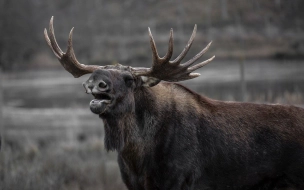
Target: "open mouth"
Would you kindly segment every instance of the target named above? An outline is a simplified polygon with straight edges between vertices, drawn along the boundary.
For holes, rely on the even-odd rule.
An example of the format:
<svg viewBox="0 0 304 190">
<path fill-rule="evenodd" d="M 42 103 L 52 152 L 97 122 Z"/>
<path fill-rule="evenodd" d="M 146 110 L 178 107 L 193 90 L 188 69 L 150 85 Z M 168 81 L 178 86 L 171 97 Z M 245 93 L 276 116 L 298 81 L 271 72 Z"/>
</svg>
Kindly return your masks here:
<svg viewBox="0 0 304 190">
<path fill-rule="evenodd" d="M 111 99 L 110 95 L 106 94 L 93 94 L 93 95 L 95 99 L 93 99 L 90 103 L 90 109 L 92 112 L 96 114 L 100 114 L 104 113 L 109 104 L 112 102 L 112 97 Z"/>
<path fill-rule="evenodd" d="M 106 103 L 111 103 L 112 97 L 111 99 L 110 95 L 106 94 L 93 94 L 94 98 L 98 100 L 102 101 Z"/>
</svg>

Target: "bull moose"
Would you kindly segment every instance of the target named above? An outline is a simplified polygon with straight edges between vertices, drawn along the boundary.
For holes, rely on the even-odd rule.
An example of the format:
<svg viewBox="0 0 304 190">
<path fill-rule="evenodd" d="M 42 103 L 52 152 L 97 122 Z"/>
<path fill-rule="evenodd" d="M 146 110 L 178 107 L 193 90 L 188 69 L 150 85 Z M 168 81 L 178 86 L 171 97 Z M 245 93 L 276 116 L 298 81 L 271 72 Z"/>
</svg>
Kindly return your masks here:
<svg viewBox="0 0 304 190">
<path fill-rule="evenodd" d="M 153 38 L 149 28 L 149 34 L 152 51 L 153 64 L 151 68 L 123 66 L 118 64 L 105 66 L 91 65 L 83 65 L 78 62 L 73 51 L 72 38 L 73 28 L 69 35 L 67 52 L 63 52 L 58 45 L 55 38 L 52 17 L 50 21 L 49 32 L 44 31 L 46 41 L 64 68 L 75 77 L 79 77 L 85 74 L 92 73 L 88 80 L 83 83 L 86 93 L 91 94 L 95 97 L 90 103 L 90 109 L 103 120 L 105 131 L 105 149 L 118 152 L 118 161 L 122 178 L 128 189 L 171 190 L 185 189 L 198 190 L 212 189 L 216 190 L 279 189 L 285 188 L 304 189 L 304 110 L 294 106 L 258 104 L 251 103 L 229 102 L 214 100 L 201 95 L 175 82 L 191 79 L 200 75 L 192 72 L 204 66 L 213 60 L 214 56 L 206 61 L 193 65 L 208 49 L 211 43 L 194 57 L 185 63 L 181 62 L 189 50 L 194 39 L 197 29 L 196 24 L 188 43 L 179 56 L 171 62 L 173 47 L 173 30 L 170 31 L 168 51 L 164 57 L 160 58 Z"/>
</svg>

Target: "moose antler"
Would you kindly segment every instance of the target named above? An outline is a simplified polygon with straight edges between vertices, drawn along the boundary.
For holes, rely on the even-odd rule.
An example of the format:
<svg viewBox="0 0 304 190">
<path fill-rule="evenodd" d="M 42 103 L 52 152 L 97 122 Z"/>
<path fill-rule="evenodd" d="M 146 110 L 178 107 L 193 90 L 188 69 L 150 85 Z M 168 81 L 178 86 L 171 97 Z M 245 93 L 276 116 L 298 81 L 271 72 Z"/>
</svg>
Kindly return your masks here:
<svg viewBox="0 0 304 190">
<path fill-rule="evenodd" d="M 170 34 L 168 50 L 167 54 L 163 58 L 159 58 L 155 42 L 149 27 L 150 42 L 151 46 L 153 59 L 153 63 L 152 68 L 132 68 L 133 74 L 139 76 L 143 76 L 152 77 L 156 79 L 174 82 L 179 81 L 191 79 L 201 75 L 198 73 L 191 73 L 194 71 L 204 66 L 213 60 L 215 56 L 214 56 L 207 60 L 198 64 L 191 66 L 198 59 L 207 51 L 210 46 L 212 42 L 211 42 L 200 52 L 190 60 L 185 63 L 180 64 L 182 60 L 185 56 L 189 50 L 196 34 L 197 27 L 195 24 L 193 32 L 187 44 L 179 56 L 173 61 L 168 61 L 171 59 L 173 52 L 173 31 L 171 28 Z"/>
<path fill-rule="evenodd" d="M 78 62 L 74 53 L 72 41 L 73 27 L 71 30 L 69 35 L 67 51 L 64 53 L 59 46 L 56 40 L 54 32 L 53 21 L 53 17 L 51 17 L 49 28 L 50 35 L 48 35 L 47 30 L 46 28 L 44 31 L 44 35 L 47 42 L 49 46 L 52 50 L 53 52 L 60 62 L 62 66 L 76 78 L 77 78 L 85 74 L 91 73 L 96 70 L 98 69 L 102 69 L 103 67 L 102 66 L 94 65 L 84 65 Z"/>
<path fill-rule="evenodd" d="M 196 34 L 197 27 L 195 24 L 193 32 L 186 46 L 178 57 L 174 60 L 170 62 L 173 52 L 173 31 L 171 28 L 170 34 L 168 50 L 167 54 L 163 58 L 159 58 L 155 42 L 149 27 L 149 33 L 153 59 L 153 64 L 151 68 L 146 68 L 138 67 L 136 68 L 128 67 L 134 75 L 141 76 L 145 76 L 153 79 L 154 85 L 163 80 L 172 82 L 186 80 L 194 78 L 201 75 L 198 73 L 191 73 L 194 71 L 204 66 L 213 60 L 215 56 L 214 56 L 207 60 L 198 64 L 191 66 L 198 59 L 207 51 L 211 44 L 211 42 L 200 52 L 190 60 L 185 63 L 180 64 L 182 60 L 186 55 L 190 48 Z M 81 76 L 85 74 L 91 73 L 98 69 L 102 69 L 111 68 L 111 66 L 87 65 L 82 64 L 78 62 L 74 53 L 72 41 L 73 29 L 75 28 L 72 28 L 69 35 L 67 51 L 65 52 L 62 51 L 57 42 L 55 37 L 53 23 L 53 17 L 51 17 L 49 28 L 50 35 L 48 35 L 46 28 L 44 31 L 44 35 L 47 42 L 53 52 L 60 62 L 62 66 L 76 78 Z"/>
</svg>

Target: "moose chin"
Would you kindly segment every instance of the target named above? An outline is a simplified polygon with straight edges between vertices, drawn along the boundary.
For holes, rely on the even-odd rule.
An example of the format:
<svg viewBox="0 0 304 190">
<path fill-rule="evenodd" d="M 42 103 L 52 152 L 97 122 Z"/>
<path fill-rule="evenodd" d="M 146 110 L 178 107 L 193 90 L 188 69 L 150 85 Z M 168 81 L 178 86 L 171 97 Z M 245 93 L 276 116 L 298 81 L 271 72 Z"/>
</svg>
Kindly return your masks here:
<svg viewBox="0 0 304 190">
<path fill-rule="evenodd" d="M 52 16 L 48 32 L 44 31 L 46 41 L 64 68 L 76 78 L 86 74 L 92 73 L 88 80 L 83 83 L 86 93 L 93 95 L 93 99 L 90 104 L 91 111 L 103 120 L 105 131 L 105 149 L 118 152 L 118 161 L 122 178 L 128 189 L 137 190 L 147 189 L 172 190 L 190 189 L 195 190 L 212 189 L 216 190 L 279 189 L 304 189 L 304 110 L 294 106 L 245 103 L 218 101 L 202 96 L 175 82 L 192 79 L 199 76 L 195 71 L 212 61 L 214 57 L 200 63 L 194 64 L 208 49 L 211 43 L 189 61 L 181 63 L 191 46 L 197 30 L 196 25 L 188 43 L 178 57 L 171 61 L 173 50 L 173 30 L 170 31 L 168 51 L 164 57 L 159 57 L 153 37 L 149 28 L 149 34 L 152 53 L 152 67 L 148 68 L 117 65 L 100 66 L 96 65 L 85 65 L 78 62 L 73 51 L 72 38 L 73 28 L 69 34 L 67 52 L 63 52 L 57 44 L 54 33 Z"/>
</svg>

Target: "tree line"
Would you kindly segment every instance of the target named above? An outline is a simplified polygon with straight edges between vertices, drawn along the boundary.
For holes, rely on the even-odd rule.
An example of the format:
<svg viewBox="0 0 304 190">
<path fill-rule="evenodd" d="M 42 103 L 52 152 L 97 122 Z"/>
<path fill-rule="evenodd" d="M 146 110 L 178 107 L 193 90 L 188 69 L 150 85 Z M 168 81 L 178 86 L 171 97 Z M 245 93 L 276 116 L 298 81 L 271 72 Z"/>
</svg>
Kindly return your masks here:
<svg viewBox="0 0 304 190">
<path fill-rule="evenodd" d="M 82 62 L 98 64 L 111 63 L 122 61 L 132 65 L 136 62 L 144 61 L 151 58 L 147 30 L 150 26 L 161 52 L 165 52 L 170 28 L 174 28 L 176 52 L 180 51 L 186 43 L 192 31 L 194 24 L 198 25 L 197 43 L 202 44 L 214 39 L 220 43 L 231 40 L 231 44 L 239 40 L 251 38 L 256 33 L 266 38 L 284 37 L 288 38 L 288 32 L 300 33 L 304 27 L 304 14 L 302 10 L 304 2 L 300 0 L 289 1 L 285 0 L 273 0 L 269 1 L 257 0 L 244 1 L 240 0 L 229 1 L 225 0 L 191 0 L 187 1 L 179 0 L 168 0 L 164 1 L 150 0 L 145 1 L 135 0 L 118 1 L 104 0 L 83 1 L 77 0 L 47 0 L 43 1 L 35 0 L 0 0 L 0 64 L 4 70 L 26 68 L 35 60 L 43 65 L 51 54 L 46 45 L 43 36 L 43 29 L 48 26 L 50 16 L 55 16 L 54 23 L 56 36 L 60 45 L 65 49 L 69 31 L 74 25 L 74 43 L 76 55 Z M 40 60 L 36 58 L 44 54 Z M 301 36 L 296 37 L 303 41 Z"/>
</svg>

